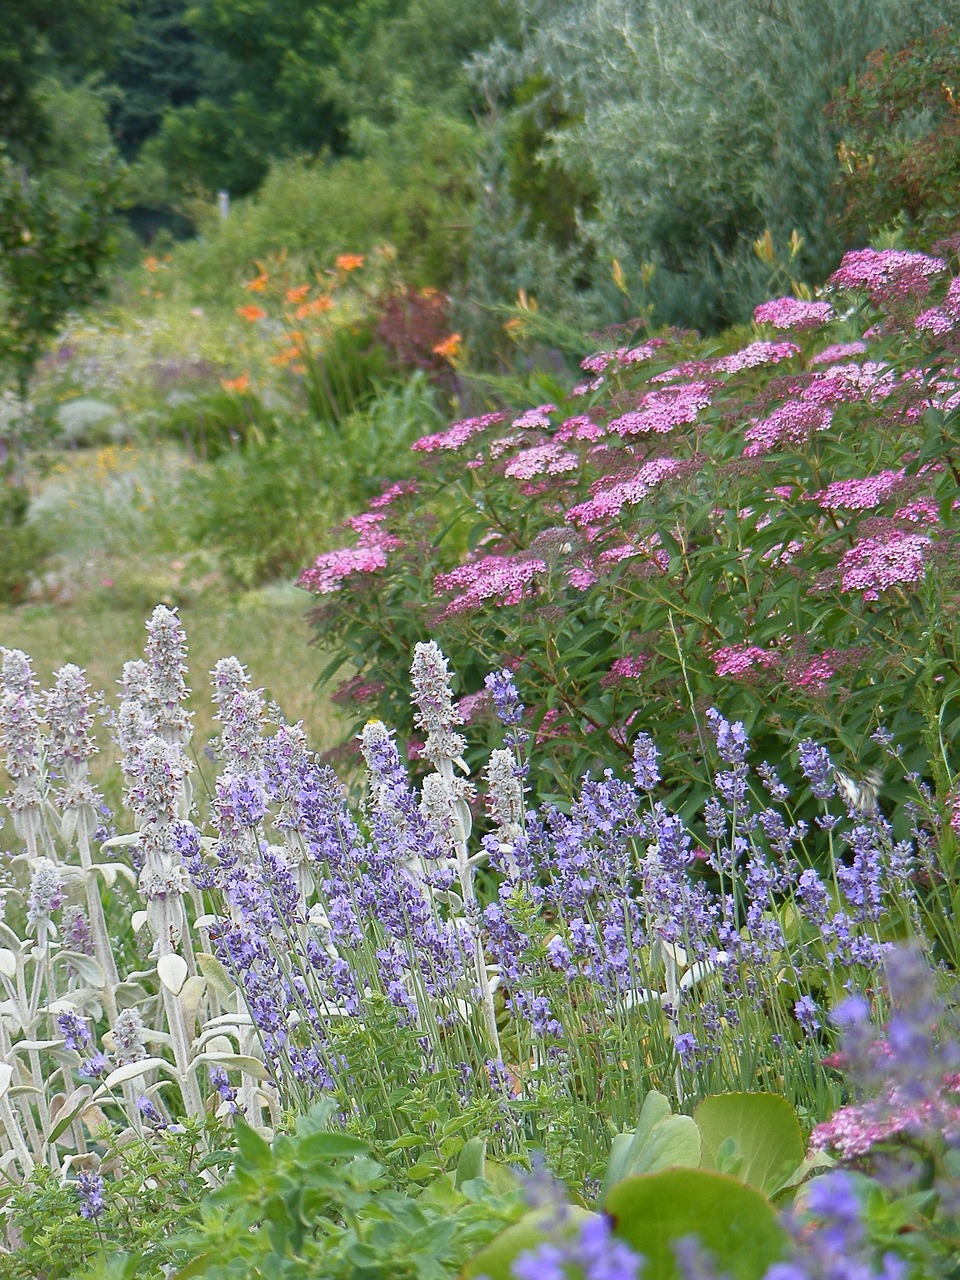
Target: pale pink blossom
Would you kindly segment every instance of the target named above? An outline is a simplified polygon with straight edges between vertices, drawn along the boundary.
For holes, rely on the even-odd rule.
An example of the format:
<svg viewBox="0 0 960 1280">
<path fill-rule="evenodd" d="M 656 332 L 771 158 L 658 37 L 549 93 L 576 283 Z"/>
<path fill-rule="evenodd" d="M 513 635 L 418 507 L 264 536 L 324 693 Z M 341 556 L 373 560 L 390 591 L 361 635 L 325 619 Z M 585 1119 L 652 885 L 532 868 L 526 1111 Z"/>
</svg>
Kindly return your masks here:
<svg viewBox="0 0 960 1280">
<path fill-rule="evenodd" d="M 811 496 L 825 509 L 867 510 L 881 506 L 905 481 L 904 470 L 885 471 L 872 476 L 836 481 Z"/>
<path fill-rule="evenodd" d="M 933 541 L 928 536 L 906 532 L 896 532 L 885 537 L 867 537 L 860 540 L 844 554 L 839 564 L 841 586 L 844 591 L 861 591 L 865 600 L 877 600 L 881 591 L 891 587 L 919 582 L 924 577 L 926 558 Z"/>
<path fill-rule="evenodd" d="M 776 364 L 800 354 L 800 348 L 789 342 L 773 342 L 757 341 L 727 356 L 718 358 L 712 362 L 712 371 L 724 373 L 733 373 L 762 366 L 768 364 Z"/>
<path fill-rule="evenodd" d="M 558 442 L 551 442 L 518 452 L 505 466 L 505 475 L 512 478 L 528 480 L 540 475 L 560 475 L 576 470 L 579 465 L 579 459 L 577 455 L 565 449 Z"/>
<path fill-rule="evenodd" d="M 601 523 L 606 519 L 617 516 L 625 506 L 637 505 L 660 483 L 689 469 L 691 463 L 671 458 L 656 458 L 644 463 L 635 473 L 626 477 L 606 477 L 591 486 L 591 500 L 575 506 L 568 511 L 565 518 L 567 522 L 581 524 L 595 522 Z"/>
<path fill-rule="evenodd" d="M 610 431 L 623 436 L 652 433 L 661 434 L 671 431 L 674 427 L 694 423 L 701 412 L 709 406 L 711 390 L 718 384 L 711 382 L 695 382 L 646 393 L 637 409 L 611 421 L 607 426 Z"/>
<path fill-rule="evenodd" d="M 810 364 L 831 364 L 846 360 L 853 356 L 863 354 L 867 351 L 866 343 L 857 341 L 831 345 L 810 358 Z"/>
<path fill-rule="evenodd" d="M 928 293 L 932 279 L 947 268 L 943 259 L 931 257 L 922 253 L 897 250 L 877 250 L 868 248 L 847 253 L 842 260 L 839 269 L 829 278 L 828 285 L 841 289 L 865 289 L 874 302 L 891 301 Z"/>
</svg>

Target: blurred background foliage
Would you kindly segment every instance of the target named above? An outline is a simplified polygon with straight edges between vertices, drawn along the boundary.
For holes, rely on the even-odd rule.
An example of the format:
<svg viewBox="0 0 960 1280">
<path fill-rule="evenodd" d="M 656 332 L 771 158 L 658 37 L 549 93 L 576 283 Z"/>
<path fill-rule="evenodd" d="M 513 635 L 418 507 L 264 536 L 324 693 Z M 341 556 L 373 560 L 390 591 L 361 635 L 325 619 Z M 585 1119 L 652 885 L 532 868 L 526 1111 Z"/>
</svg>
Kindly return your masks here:
<svg viewBox="0 0 960 1280">
<path fill-rule="evenodd" d="M 798 277 L 815 286 L 859 237 L 907 227 L 921 234 L 951 222 L 956 199 L 957 0 L 840 0 L 826 7 L 815 0 L 735 0 L 720 6 L 700 0 L 113 0 L 83 0 L 69 7 L 10 0 L 9 29 L 17 34 L 0 52 L 0 149 L 30 174 L 46 172 L 77 198 L 93 161 L 115 165 L 123 180 L 111 198 L 122 216 L 126 261 L 135 261 L 143 243 L 165 250 L 178 243 L 183 279 L 194 300 L 210 302 L 227 273 L 239 280 L 258 258 L 281 249 L 326 254 L 388 242 L 396 247 L 411 281 L 453 290 L 475 335 L 473 358 L 490 360 L 498 353 L 488 309 L 513 301 L 520 289 L 580 325 L 616 322 L 645 307 L 656 321 L 714 330 L 745 319 L 776 282 L 777 267 L 752 251 L 765 232 L 778 252 L 799 241 Z M 217 217 L 216 192 L 228 191 L 234 206 L 226 221 Z"/>
<path fill-rule="evenodd" d="M 848 248 L 870 240 L 915 248 L 956 229 L 960 177 L 960 0 L 766 0 L 432 0 L 78 0 L 70 6 L 8 0 L 0 72 L 0 467 L 19 492 L 3 508 L 10 578 L 0 595 L 63 600 L 77 585 L 121 580 L 117 550 L 135 536 L 146 581 L 161 576 L 172 599 L 184 590 L 180 571 L 161 567 L 202 551 L 226 584 L 233 590 L 294 574 L 330 537 L 331 525 L 409 471 L 407 444 L 448 417 L 560 398 L 606 325 L 695 327 L 709 335 L 748 321 L 754 304 L 777 293 L 816 290 Z M 98 495 L 63 490 L 66 472 L 96 480 Z"/>
</svg>

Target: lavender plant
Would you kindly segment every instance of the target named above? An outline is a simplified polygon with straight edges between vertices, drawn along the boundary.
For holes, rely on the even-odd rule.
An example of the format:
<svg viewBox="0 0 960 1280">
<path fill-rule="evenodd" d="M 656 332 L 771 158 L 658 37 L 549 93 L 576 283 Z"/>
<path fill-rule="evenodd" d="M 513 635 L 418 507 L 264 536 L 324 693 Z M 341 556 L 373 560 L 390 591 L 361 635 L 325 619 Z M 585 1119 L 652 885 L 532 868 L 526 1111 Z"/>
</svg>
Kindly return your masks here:
<svg viewBox="0 0 960 1280">
<path fill-rule="evenodd" d="M 691 820 L 667 806 L 657 744 L 644 732 L 633 743 L 630 776 L 583 777 L 569 809 L 528 804 L 533 777 L 523 703 L 509 669 L 490 674 L 485 687 L 505 732 L 476 789 L 463 775 L 466 742 L 446 660 L 435 642 L 417 645 L 411 669 L 415 712 L 430 773 L 414 785 L 390 729 L 372 721 L 360 737 L 368 784 L 360 809 L 351 808 L 344 785 L 308 750 L 300 727 L 274 723 L 238 660 L 222 659 L 213 672 L 219 770 L 206 797 L 192 792 L 185 635 L 175 614 L 160 606 L 149 623 L 146 658 L 125 665 L 115 721 L 133 829 L 84 846 L 96 801 L 84 770 L 92 749 L 92 717 L 78 672 L 61 673 L 56 696 L 38 699 L 25 655 L 6 652 L 2 719 L 15 823 L 26 849 L 11 865 L 30 882 L 9 896 L 0 971 L 8 999 L 2 1032 L 6 1067 L 0 1114 L 10 1171 L 67 1167 L 88 1151 L 91 1115 L 106 1114 L 142 1135 L 159 1123 L 239 1113 L 264 1130 L 328 1097 L 386 1159 L 413 1160 L 417 1177 L 446 1168 L 473 1130 L 487 1138 L 492 1154 L 522 1158 L 533 1146 L 577 1186 L 602 1176 L 613 1134 L 632 1130 L 651 1088 L 685 1109 L 723 1089 L 777 1092 L 794 1102 L 808 1126 L 831 1115 L 842 1096 L 830 1058 L 837 1036 L 824 1011 L 849 992 L 875 992 L 879 1014 L 887 939 L 895 932 L 920 935 L 915 845 L 897 836 L 879 811 L 837 794 L 838 774 L 822 746 L 804 742 L 797 767 L 822 808 L 813 824 L 797 817 L 794 796 L 768 764 L 753 770 L 745 727 L 711 709 L 705 717 L 713 790 Z M 125 912 L 142 941 L 142 968 L 113 977 L 96 955 L 97 903 L 107 924 Z M 473 815 L 483 804 L 488 824 L 475 832 Z M 108 889 L 106 904 L 88 892 L 91 883 Z"/>
</svg>

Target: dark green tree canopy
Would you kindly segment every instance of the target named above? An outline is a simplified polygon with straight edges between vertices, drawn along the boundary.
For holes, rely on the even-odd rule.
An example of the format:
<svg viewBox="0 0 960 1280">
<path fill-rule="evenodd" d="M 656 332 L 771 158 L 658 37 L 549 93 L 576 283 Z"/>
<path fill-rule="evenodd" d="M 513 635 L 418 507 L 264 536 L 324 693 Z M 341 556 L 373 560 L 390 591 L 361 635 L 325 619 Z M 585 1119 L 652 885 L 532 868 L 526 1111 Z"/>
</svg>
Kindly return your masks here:
<svg viewBox="0 0 960 1280">
<path fill-rule="evenodd" d="M 3 0 L 3 37 L 0 41 L 0 142 L 15 159 L 23 161 L 41 154 L 48 137 L 48 125 L 40 91 L 43 81 L 51 76 L 71 85 L 89 74 L 109 70 L 118 42 L 128 25 L 123 0 L 71 0 L 67 3 L 51 3 L 47 0 Z"/>
</svg>

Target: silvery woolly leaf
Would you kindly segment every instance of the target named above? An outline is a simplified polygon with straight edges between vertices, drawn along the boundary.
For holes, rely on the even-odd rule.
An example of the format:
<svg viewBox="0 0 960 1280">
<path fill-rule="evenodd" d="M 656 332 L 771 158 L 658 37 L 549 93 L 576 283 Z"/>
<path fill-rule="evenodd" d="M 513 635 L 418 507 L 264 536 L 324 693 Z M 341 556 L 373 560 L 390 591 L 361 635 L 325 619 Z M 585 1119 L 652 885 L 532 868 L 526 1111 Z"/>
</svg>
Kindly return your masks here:
<svg viewBox="0 0 960 1280">
<path fill-rule="evenodd" d="M 180 1003 L 189 1024 L 192 1024 L 196 1017 L 207 988 L 207 980 L 198 974 L 188 977 L 179 994 Z"/>
<path fill-rule="evenodd" d="M 252 1056 L 225 1052 L 221 1053 L 209 1052 L 198 1055 L 191 1063 L 189 1070 L 195 1073 L 200 1063 L 207 1062 L 220 1066 L 227 1071 L 234 1070 L 240 1070 L 256 1079 L 267 1080 L 271 1078 L 263 1062 Z"/>
<path fill-rule="evenodd" d="M 210 953 L 200 952 L 197 956 L 197 964 L 200 971 L 210 982 L 218 994 L 224 997 L 228 997 L 237 989 L 226 968 L 218 958 Z"/>
<path fill-rule="evenodd" d="M 6 923 L 0 921 L 0 938 L 6 942 L 6 945 L 16 953 L 22 951 L 26 944 Z"/>
<path fill-rule="evenodd" d="M 94 957 L 71 951 L 61 951 L 56 960 L 65 962 L 78 973 L 82 980 L 95 988 L 103 988 L 105 981 L 103 971 L 99 963 Z"/>
<path fill-rule="evenodd" d="M 17 971 L 17 958 L 14 952 L 7 948 L 0 948 L 0 975 L 11 979 L 15 979 Z"/>
<path fill-rule="evenodd" d="M 162 1070 L 174 1076 L 178 1074 L 173 1066 L 164 1059 L 155 1057 L 148 1057 L 116 1068 L 106 1076 L 96 1093 L 97 1098 L 128 1081 L 138 1078 L 153 1070 Z"/>
<path fill-rule="evenodd" d="M 83 1084 L 66 1097 L 61 1096 L 52 1100 L 50 1108 L 52 1127 L 45 1136 L 45 1142 L 51 1143 L 57 1140 L 77 1117 L 92 1097 L 92 1087 L 88 1084 Z"/>
<path fill-rule="evenodd" d="M 158 959 L 157 968 L 157 973 L 163 985 L 174 995 L 179 995 L 187 979 L 189 970 L 186 961 L 179 955 L 175 953 L 170 953 Z"/>
<path fill-rule="evenodd" d="M 111 848 L 125 847 L 137 843 L 141 838 L 139 832 L 136 832 L 112 837 L 101 844 L 101 850 Z"/>
<path fill-rule="evenodd" d="M 48 1040 L 26 1040 L 20 1041 L 12 1046 L 10 1052 L 13 1054 L 18 1054 L 24 1052 L 42 1051 L 62 1047 L 63 1043 L 62 1038 Z"/>
<path fill-rule="evenodd" d="M 118 1008 L 122 1009 L 140 1006 L 148 997 L 148 992 L 142 984 L 129 980 L 120 983 L 115 989 L 114 993 Z"/>
</svg>

